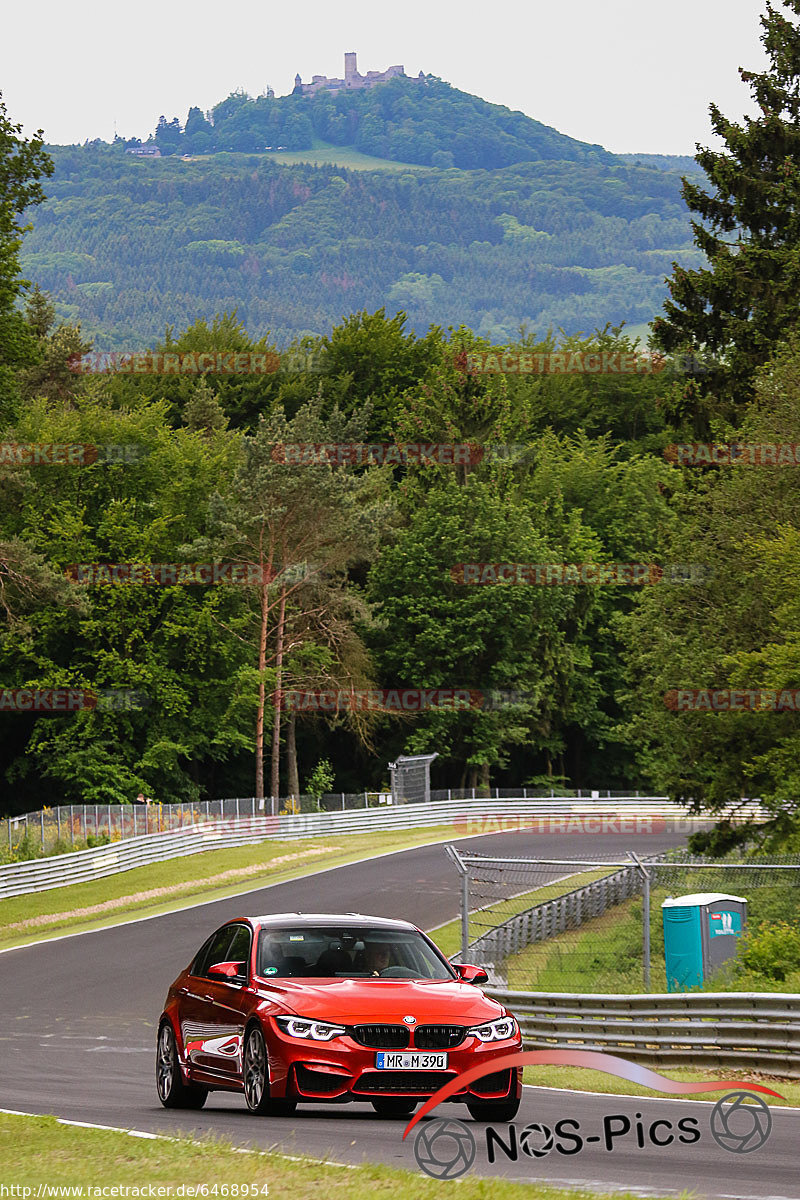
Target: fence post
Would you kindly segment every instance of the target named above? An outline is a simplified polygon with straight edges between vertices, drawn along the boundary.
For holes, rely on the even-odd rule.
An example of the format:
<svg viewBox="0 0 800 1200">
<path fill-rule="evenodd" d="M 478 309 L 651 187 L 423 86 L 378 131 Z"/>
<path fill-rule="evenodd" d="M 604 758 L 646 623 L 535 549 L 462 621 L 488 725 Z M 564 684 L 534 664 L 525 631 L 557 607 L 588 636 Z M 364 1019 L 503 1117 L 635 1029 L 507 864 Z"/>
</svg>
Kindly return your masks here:
<svg viewBox="0 0 800 1200">
<path fill-rule="evenodd" d="M 462 875 L 461 898 L 461 960 L 463 964 L 467 960 L 469 945 L 469 878 L 468 869 L 465 865 Z"/>
<path fill-rule="evenodd" d="M 342 811 L 345 811 L 345 794 L 341 792 L 341 803 Z"/>
<path fill-rule="evenodd" d="M 99 837 L 99 827 L 98 820 L 99 822 L 98 813 L 98 806 L 96 803 L 94 807 L 95 811 L 94 815 L 95 817 L 95 837 Z"/>
<path fill-rule="evenodd" d="M 61 805 L 56 806 L 57 822 L 57 838 L 60 843 L 61 837 L 61 820 L 60 811 Z"/>
<path fill-rule="evenodd" d="M 236 818 L 238 821 L 240 815 L 239 808 L 239 798 L 237 797 L 235 801 L 235 808 Z"/>
<path fill-rule="evenodd" d="M 108 831 L 109 841 L 111 841 L 112 834 L 111 819 L 111 804 L 109 803 L 107 807 L 107 815 Z"/>
<path fill-rule="evenodd" d="M 43 853 L 44 851 L 44 841 L 45 825 L 44 810 L 42 807 L 40 820 L 41 824 L 41 847 Z"/>
<path fill-rule="evenodd" d="M 74 849 L 75 836 L 74 827 L 74 807 L 71 803 L 70 808 L 70 823 L 71 845 Z"/>
<path fill-rule="evenodd" d="M 11 820 L 11 816 L 9 815 L 7 823 L 8 829 L 8 837 L 9 855 L 9 859 L 11 858 L 12 850 L 12 843 Z"/>
<path fill-rule="evenodd" d="M 645 993 L 650 991 L 651 964 L 650 959 L 650 875 L 636 854 L 631 851 L 627 851 L 643 875 L 643 908 L 642 925 L 643 947 L 643 979 Z"/>
</svg>

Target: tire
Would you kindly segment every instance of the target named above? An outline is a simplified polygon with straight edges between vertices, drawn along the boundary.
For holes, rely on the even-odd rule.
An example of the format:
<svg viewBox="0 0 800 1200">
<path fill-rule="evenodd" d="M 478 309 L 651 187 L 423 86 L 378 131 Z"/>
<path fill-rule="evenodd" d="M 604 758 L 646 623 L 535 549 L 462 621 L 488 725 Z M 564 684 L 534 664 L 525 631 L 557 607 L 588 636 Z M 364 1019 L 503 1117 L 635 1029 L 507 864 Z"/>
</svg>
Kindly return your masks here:
<svg viewBox="0 0 800 1200">
<path fill-rule="evenodd" d="M 246 1034 L 243 1058 L 243 1082 L 246 1102 L 250 1111 L 259 1115 L 290 1116 L 296 1110 L 296 1101 L 271 1098 L 269 1093 L 268 1060 L 266 1046 L 262 1030 L 259 1025 L 251 1025 Z"/>
<path fill-rule="evenodd" d="M 510 1098 L 499 1101 L 467 1101 L 467 1108 L 473 1120 L 480 1122 L 510 1122 L 516 1117 L 521 1103 L 520 1099 Z"/>
<path fill-rule="evenodd" d="M 376 1113 L 382 1118 L 398 1118 L 409 1115 L 415 1110 L 418 1104 L 418 1099 L 402 1097 L 386 1097 L 379 1099 L 373 1099 L 371 1103 Z"/>
<path fill-rule="evenodd" d="M 208 1095 L 208 1089 L 198 1085 L 184 1084 L 178 1060 L 177 1047 L 174 1032 L 170 1023 L 165 1020 L 159 1030 L 156 1060 L 156 1083 L 160 1101 L 165 1108 L 202 1109 Z"/>
</svg>

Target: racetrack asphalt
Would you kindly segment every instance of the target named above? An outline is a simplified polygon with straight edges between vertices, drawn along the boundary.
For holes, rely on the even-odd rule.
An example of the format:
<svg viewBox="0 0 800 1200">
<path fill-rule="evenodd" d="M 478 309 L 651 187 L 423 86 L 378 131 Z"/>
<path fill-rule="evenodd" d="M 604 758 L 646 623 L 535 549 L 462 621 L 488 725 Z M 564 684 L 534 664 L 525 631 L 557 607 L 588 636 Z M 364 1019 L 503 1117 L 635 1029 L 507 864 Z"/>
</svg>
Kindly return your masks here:
<svg viewBox="0 0 800 1200">
<path fill-rule="evenodd" d="M 250 1116 L 241 1096 L 214 1092 L 200 1113 L 162 1109 L 154 1088 L 154 1055 L 157 1024 L 168 986 L 208 935 L 227 918 L 280 911 L 357 912 L 407 919 L 427 930 L 458 916 L 459 879 L 440 842 L 336 868 L 169 914 L 11 950 L 0 955 L 0 1002 L 4 1019 L 0 1042 L 0 1108 L 161 1133 L 192 1131 L 226 1137 L 236 1144 L 347 1163 L 375 1161 L 419 1171 L 412 1150 L 419 1126 L 402 1142 L 405 1120 L 380 1120 L 369 1105 L 301 1105 L 290 1119 Z M 710 1133 L 709 1118 L 718 1093 L 708 1102 L 595 1095 L 526 1087 L 516 1129 L 536 1121 L 551 1128 L 565 1117 L 579 1122 L 581 1135 L 592 1140 L 577 1153 L 563 1154 L 555 1147 L 541 1158 L 520 1153 L 514 1162 L 497 1149 L 494 1164 L 487 1161 L 486 1127 L 470 1121 L 463 1106 L 451 1103 L 433 1115 L 465 1120 L 478 1145 L 472 1173 L 611 1191 L 625 1189 L 647 1195 L 678 1195 L 686 1190 L 709 1200 L 797 1200 L 800 1195 L 800 1111 L 772 1108 L 772 1135 L 762 1148 L 748 1155 L 719 1148 Z M 486 854 L 556 858 L 596 855 L 624 860 L 628 849 L 647 855 L 684 842 L 678 834 L 603 835 L 527 834 L 523 832 L 454 840 L 457 845 Z M 698 1117 L 701 1137 L 695 1144 L 654 1145 L 647 1134 L 655 1120 L 676 1122 L 686 1116 Z M 628 1116 L 632 1129 L 605 1148 L 603 1118 Z M 637 1121 L 644 1127 L 643 1146 L 638 1146 Z M 668 1138 L 668 1126 L 660 1126 L 655 1136 Z"/>
</svg>

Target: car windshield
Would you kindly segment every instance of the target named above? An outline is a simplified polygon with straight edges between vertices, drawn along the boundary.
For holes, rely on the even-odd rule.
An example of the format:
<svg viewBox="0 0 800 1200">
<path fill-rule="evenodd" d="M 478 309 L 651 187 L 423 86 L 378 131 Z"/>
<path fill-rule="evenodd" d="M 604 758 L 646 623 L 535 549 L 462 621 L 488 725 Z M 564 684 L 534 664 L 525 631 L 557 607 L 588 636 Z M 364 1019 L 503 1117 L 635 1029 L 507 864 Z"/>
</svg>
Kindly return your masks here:
<svg viewBox="0 0 800 1200">
<path fill-rule="evenodd" d="M 265 927 L 260 932 L 256 973 L 265 978 L 279 977 L 398 978 L 432 980 L 449 980 L 456 976 L 445 960 L 417 931 L 327 925 L 315 927 L 286 925 Z"/>
</svg>

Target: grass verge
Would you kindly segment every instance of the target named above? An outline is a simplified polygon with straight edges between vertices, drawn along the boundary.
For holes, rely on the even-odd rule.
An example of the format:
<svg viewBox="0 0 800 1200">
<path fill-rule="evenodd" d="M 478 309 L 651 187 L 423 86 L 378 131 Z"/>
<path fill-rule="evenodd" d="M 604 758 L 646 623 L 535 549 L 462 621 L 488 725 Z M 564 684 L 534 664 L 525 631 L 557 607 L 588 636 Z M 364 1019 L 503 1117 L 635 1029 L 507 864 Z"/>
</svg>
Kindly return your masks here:
<svg viewBox="0 0 800 1200">
<path fill-rule="evenodd" d="M 334 843 L 326 844 L 319 838 L 280 841 L 271 840 L 233 849 L 207 851 L 142 867 L 98 880 L 0 900 L 0 950 L 62 934 L 104 927 L 128 918 L 159 915 L 199 901 L 225 899 L 251 889 L 296 878 L 311 872 L 381 854 L 457 837 L 454 826 L 444 825 L 426 828 L 382 831 L 337 836 Z"/>
<path fill-rule="evenodd" d="M 533 1086 L 616 1095 L 638 1096 L 656 1098 L 662 1094 L 640 1085 L 593 1070 L 556 1065 L 525 1067 L 523 1073 L 524 1082 Z M 783 1100 L 765 1096 L 764 1098 L 770 1106 L 785 1106 L 800 1107 L 800 1081 L 768 1076 L 743 1070 L 736 1072 L 727 1067 L 716 1071 L 703 1071 L 680 1068 L 663 1071 L 654 1068 L 671 1079 L 693 1082 L 705 1082 L 719 1079 L 733 1081 L 737 1079 L 766 1086 L 782 1094 Z M 718 1100 L 724 1089 L 717 1093 L 693 1094 L 675 1097 L 682 1100 Z M 546 1048 L 537 1044 L 536 1049 Z"/>
<path fill-rule="evenodd" d="M 28 1200 L 40 1186 L 140 1189 L 128 1195 L 148 1195 L 148 1187 L 158 1187 L 160 1196 L 268 1196 L 273 1200 L 315 1200 L 322 1195 L 331 1200 L 381 1196 L 382 1200 L 437 1200 L 442 1194 L 442 1181 L 415 1172 L 369 1164 L 350 1168 L 306 1160 L 289 1159 L 276 1153 L 240 1153 L 225 1141 L 187 1138 L 144 1140 L 116 1131 L 81 1128 L 58 1123 L 54 1117 L 0 1116 L 0 1160 L 3 1164 L 3 1183 L 18 1188 L 13 1194 Z M 559 1189 L 538 1183 L 511 1183 L 498 1178 L 489 1180 L 468 1176 L 457 1181 L 460 1200 L 553 1200 L 586 1200 L 586 1190 Z M 400 1142 L 402 1127 L 400 1122 L 387 1123 L 387 1140 Z M 614 1200 L 635 1200 L 630 1193 L 614 1192 Z"/>
</svg>

